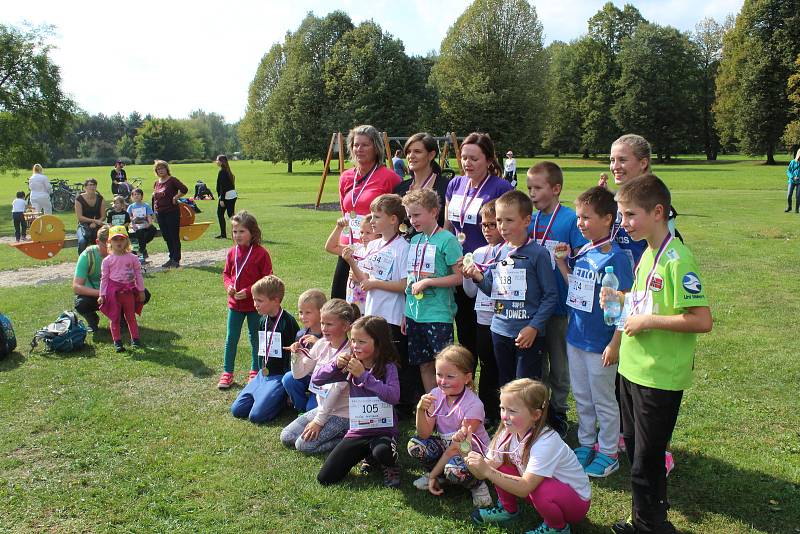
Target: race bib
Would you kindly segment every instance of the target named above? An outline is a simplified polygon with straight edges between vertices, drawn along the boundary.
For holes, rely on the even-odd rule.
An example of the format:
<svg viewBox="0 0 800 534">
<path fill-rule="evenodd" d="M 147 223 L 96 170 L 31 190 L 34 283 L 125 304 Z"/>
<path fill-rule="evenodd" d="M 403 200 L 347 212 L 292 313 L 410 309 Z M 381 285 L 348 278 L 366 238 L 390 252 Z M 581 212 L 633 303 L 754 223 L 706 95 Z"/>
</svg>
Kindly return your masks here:
<svg viewBox="0 0 800 534">
<path fill-rule="evenodd" d="M 142 207 L 138 207 L 136 208 L 132 208 L 132 210 L 131 211 L 134 219 L 145 219 L 146 217 L 146 208 Z"/>
<path fill-rule="evenodd" d="M 485 312 L 494 313 L 494 301 L 488 296 L 481 291 L 479 289 L 476 295 L 476 299 L 474 309 L 477 312 Z"/>
<path fill-rule="evenodd" d="M 463 194 L 454 194 L 448 204 L 448 220 L 461 224 L 461 212 L 465 202 L 465 198 Z M 476 197 L 470 204 L 468 199 L 466 200 L 469 204 L 464 215 L 464 224 L 470 224 L 477 225 L 479 212 L 482 205 L 482 199 Z"/>
<path fill-rule="evenodd" d="M 384 281 L 390 280 L 393 273 L 394 254 L 390 251 L 385 251 L 374 255 L 369 258 L 369 264 L 368 268 L 371 276 L 376 279 Z"/>
<path fill-rule="evenodd" d="M 491 298 L 497 300 L 506 300 L 521 301 L 525 300 L 527 288 L 526 273 L 525 269 L 517 269 L 502 265 L 497 267 L 493 278 Z"/>
<path fill-rule="evenodd" d="M 357 240 L 361 238 L 361 228 L 364 218 L 362 215 L 358 215 L 354 218 L 348 217 L 348 223 L 350 230 L 350 234 L 352 238 Z"/>
<path fill-rule="evenodd" d="M 333 384 L 327 384 L 320 386 L 315 385 L 313 382 L 310 382 L 309 387 L 309 391 L 322 398 L 327 398 L 328 395 Z"/>
<path fill-rule="evenodd" d="M 258 355 L 263 357 L 264 356 L 271 358 L 282 358 L 282 346 L 281 335 L 279 332 L 275 332 L 271 337 L 271 342 L 268 348 L 267 346 L 267 342 L 269 338 L 265 331 L 259 331 L 259 350 Z"/>
<path fill-rule="evenodd" d="M 637 291 L 635 295 L 637 300 L 640 299 L 644 299 L 643 301 L 639 301 L 634 311 L 634 293 L 626 293 L 624 299 L 624 305 L 617 323 L 617 330 L 623 330 L 627 317 L 634 315 L 647 314 L 653 314 L 653 301 L 649 292 L 645 293 L 646 292 Z"/>
<path fill-rule="evenodd" d="M 435 265 L 436 245 L 428 244 L 426 248 L 425 243 L 420 242 L 414 245 L 413 251 L 409 250 L 407 258 L 407 269 L 408 273 L 416 275 L 417 271 L 420 274 L 419 279 L 432 276 L 435 270 Z M 424 249 L 424 258 L 422 257 Z M 420 261 L 422 264 L 420 268 Z"/>
<path fill-rule="evenodd" d="M 594 300 L 595 280 L 575 276 L 574 274 L 569 274 L 568 281 L 569 286 L 566 304 L 576 310 L 591 313 L 593 308 Z"/>
<path fill-rule="evenodd" d="M 547 239 L 544 244 L 545 247 L 548 251 L 550 256 L 551 262 L 551 268 L 554 269 L 556 268 L 555 249 L 559 243 L 558 241 Z"/>
<path fill-rule="evenodd" d="M 349 427 L 351 430 L 372 428 L 388 428 L 393 427 L 393 406 L 381 400 L 377 397 L 349 397 Z"/>
</svg>

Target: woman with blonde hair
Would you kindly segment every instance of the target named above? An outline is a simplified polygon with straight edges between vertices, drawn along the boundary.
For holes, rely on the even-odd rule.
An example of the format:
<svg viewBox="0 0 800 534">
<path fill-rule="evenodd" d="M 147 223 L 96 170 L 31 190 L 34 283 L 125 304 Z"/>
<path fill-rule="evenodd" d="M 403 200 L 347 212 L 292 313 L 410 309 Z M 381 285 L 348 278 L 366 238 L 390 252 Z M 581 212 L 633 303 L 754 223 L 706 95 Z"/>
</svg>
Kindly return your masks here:
<svg viewBox="0 0 800 534">
<path fill-rule="evenodd" d="M 43 173 L 43 169 L 41 165 L 37 163 L 33 167 L 31 176 L 28 181 L 30 192 L 30 203 L 36 212 L 43 212 L 46 214 L 52 214 L 52 206 L 50 196 L 52 192 L 52 187 L 48 179 Z"/>
</svg>

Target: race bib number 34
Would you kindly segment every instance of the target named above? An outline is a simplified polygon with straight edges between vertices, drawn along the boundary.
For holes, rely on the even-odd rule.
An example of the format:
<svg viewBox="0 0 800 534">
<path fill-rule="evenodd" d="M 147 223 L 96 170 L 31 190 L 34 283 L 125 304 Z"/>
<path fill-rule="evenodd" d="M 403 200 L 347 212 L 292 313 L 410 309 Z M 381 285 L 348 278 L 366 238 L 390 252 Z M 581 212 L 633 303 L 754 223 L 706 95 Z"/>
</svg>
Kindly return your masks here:
<svg viewBox="0 0 800 534">
<path fill-rule="evenodd" d="M 393 426 L 393 409 L 391 405 L 381 400 L 377 397 L 350 397 L 349 402 L 349 426 L 351 430 L 371 428 L 385 428 Z"/>
</svg>

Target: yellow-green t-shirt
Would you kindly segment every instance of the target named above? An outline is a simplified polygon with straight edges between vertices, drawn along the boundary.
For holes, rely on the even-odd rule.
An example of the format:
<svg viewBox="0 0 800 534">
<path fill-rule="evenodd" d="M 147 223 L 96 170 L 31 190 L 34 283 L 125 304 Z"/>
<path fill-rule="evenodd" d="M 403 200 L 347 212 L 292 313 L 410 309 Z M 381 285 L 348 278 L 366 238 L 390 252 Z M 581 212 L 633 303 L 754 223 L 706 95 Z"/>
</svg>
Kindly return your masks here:
<svg viewBox="0 0 800 534">
<path fill-rule="evenodd" d="M 685 308 L 709 306 L 699 275 L 696 262 L 691 251 L 676 238 L 671 241 L 660 258 L 649 288 L 645 291 L 646 279 L 653 266 L 655 251 L 648 247 L 643 253 L 635 275 L 635 285 L 626 302 L 626 311 L 631 313 L 631 303 L 638 303 L 633 313 L 667 316 L 681 314 Z M 623 332 L 620 352 L 619 373 L 632 382 L 643 386 L 674 391 L 684 390 L 691 385 L 694 365 L 694 354 L 697 336 L 693 333 L 683 333 L 661 330 L 648 330 L 631 337 Z"/>
</svg>

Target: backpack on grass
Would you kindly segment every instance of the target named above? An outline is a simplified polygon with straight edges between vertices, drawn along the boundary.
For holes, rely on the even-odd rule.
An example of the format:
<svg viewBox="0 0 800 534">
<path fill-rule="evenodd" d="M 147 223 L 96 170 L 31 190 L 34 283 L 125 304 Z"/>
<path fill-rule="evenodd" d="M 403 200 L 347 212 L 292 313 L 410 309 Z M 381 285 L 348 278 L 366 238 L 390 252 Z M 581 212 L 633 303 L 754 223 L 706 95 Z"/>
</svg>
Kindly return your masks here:
<svg viewBox="0 0 800 534">
<path fill-rule="evenodd" d="M 68 352 L 84 347 L 87 330 L 83 323 L 77 316 L 75 312 L 69 311 L 64 311 L 59 316 L 57 320 L 36 332 L 31 342 L 31 351 L 42 341 L 47 349 L 54 352 Z"/>
<path fill-rule="evenodd" d="M 16 338 L 11 320 L 6 316 L 0 312 L 0 357 L 8 356 L 10 353 L 14 351 L 17 346 Z"/>
</svg>

